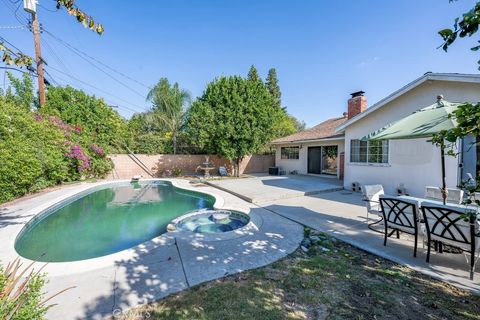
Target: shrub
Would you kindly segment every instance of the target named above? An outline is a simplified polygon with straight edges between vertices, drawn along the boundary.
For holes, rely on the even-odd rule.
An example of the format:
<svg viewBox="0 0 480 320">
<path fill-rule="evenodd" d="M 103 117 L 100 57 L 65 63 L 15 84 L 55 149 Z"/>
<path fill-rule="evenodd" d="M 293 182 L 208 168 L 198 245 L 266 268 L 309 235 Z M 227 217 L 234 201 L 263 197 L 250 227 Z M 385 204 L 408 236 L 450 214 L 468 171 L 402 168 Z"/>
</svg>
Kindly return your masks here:
<svg viewBox="0 0 480 320">
<path fill-rule="evenodd" d="M 0 96 L 0 164 L 0 202 L 4 202 L 32 191 L 36 191 L 45 187 L 68 179 L 68 164 L 63 154 L 63 135 L 59 130 L 42 120 L 36 120 L 31 112 L 18 107 Z"/>
<path fill-rule="evenodd" d="M 52 305 L 47 305 L 47 301 L 70 288 L 65 289 L 54 295 L 46 298 L 42 291 L 45 281 L 45 276 L 40 273 L 41 269 L 35 272 L 33 269 L 33 263 L 23 268 L 18 257 L 4 268 L 0 265 L 0 319 L 17 320 L 41 320 L 46 319 L 45 314 Z"/>
<path fill-rule="evenodd" d="M 81 126 L 68 124 L 56 116 L 42 115 L 18 106 L 16 101 L 0 95 L 0 203 L 14 199 L 27 193 L 37 191 L 49 186 L 63 182 L 95 177 L 104 178 L 113 167 L 112 162 L 106 158 L 104 147 L 97 142 L 93 135 L 85 131 Z"/>
<path fill-rule="evenodd" d="M 182 173 L 182 172 L 181 168 L 174 167 L 173 169 L 172 167 L 171 173 L 173 177 L 179 177 Z"/>
<path fill-rule="evenodd" d="M 94 141 L 105 147 L 112 148 L 121 148 L 127 133 L 127 125 L 124 119 L 102 99 L 87 94 L 81 90 L 67 86 L 65 87 L 49 87 L 47 94 L 47 102 L 39 111 L 44 116 L 54 116 L 63 123 L 70 126 L 73 131 L 78 135 L 80 135 L 85 143 Z"/>
</svg>

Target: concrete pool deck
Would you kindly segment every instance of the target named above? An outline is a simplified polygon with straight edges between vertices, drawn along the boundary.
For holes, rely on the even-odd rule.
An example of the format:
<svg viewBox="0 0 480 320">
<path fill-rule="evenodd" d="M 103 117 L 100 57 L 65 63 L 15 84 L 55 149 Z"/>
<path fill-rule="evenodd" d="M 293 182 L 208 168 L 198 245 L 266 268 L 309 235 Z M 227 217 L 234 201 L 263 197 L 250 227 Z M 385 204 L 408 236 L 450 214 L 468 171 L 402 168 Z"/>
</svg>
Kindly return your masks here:
<svg viewBox="0 0 480 320">
<path fill-rule="evenodd" d="M 48 319 L 99 319 L 145 303 L 152 302 L 200 283 L 235 273 L 269 264 L 287 255 L 296 249 L 303 238 L 303 227 L 299 224 L 215 188 L 203 185 L 193 186 L 185 180 L 176 179 L 178 187 L 216 195 L 216 207 L 232 209 L 248 213 L 257 227 L 246 230 L 231 231 L 237 236 L 204 237 L 189 233 L 167 233 L 133 248 L 108 256 L 76 262 L 49 263 L 44 270 L 48 273 L 47 294 L 53 294 L 68 287 L 76 286 L 51 300 L 56 305 L 47 314 Z M 106 182 L 84 183 L 64 187 L 23 200 L 0 206 L 0 260 L 3 265 L 17 256 L 13 247 L 15 238 L 24 225 L 41 209 L 55 202 Z M 44 264 L 38 263 L 37 268 Z"/>
<path fill-rule="evenodd" d="M 293 198 L 322 193 L 343 190 L 343 183 L 335 177 L 329 177 L 309 175 L 294 175 L 272 176 L 264 174 L 258 174 L 246 178 L 236 179 L 229 179 L 211 180 L 207 183 L 219 189 L 233 194 L 249 202 L 259 204 L 279 200 Z"/>
</svg>

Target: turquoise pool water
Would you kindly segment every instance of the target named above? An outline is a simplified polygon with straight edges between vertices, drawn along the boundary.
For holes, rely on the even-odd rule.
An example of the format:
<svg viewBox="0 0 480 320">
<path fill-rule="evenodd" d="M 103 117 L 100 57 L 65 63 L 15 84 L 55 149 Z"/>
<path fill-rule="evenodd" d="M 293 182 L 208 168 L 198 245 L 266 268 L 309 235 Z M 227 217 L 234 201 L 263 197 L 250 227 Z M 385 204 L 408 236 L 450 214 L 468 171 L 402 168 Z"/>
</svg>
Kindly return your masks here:
<svg viewBox="0 0 480 320">
<path fill-rule="evenodd" d="M 200 233 L 219 233 L 232 231 L 247 225 L 250 219 L 247 215 L 237 212 L 226 210 L 201 210 L 198 215 L 187 217 L 178 223 L 176 227 L 180 230 L 185 230 Z"/>
<path fill-rule="evenodd" d="M 26 225 L 17 238 L 15 248 L 21 256 L 34 260 L 48 262 L 61 262 L 82 260 L 106 255 L 124 250 L 156 237 L 164 233 L 169 222 L 187 212 L 195 209 L 212 208 L 215 201 L 212 196 L 177 188 L 164 181 L 144 184 L 126 184 L 116 185 L 89 193 L 73 201 L 67 201 L 45 212 Z"/>
</svg>

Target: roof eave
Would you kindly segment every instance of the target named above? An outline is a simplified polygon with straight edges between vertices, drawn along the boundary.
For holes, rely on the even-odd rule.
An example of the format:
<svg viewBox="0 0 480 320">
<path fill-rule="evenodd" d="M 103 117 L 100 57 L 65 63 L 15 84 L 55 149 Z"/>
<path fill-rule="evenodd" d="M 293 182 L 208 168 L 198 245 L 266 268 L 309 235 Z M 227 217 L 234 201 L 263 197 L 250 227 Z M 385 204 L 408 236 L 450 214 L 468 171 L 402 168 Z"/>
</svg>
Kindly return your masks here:
<svg viewBox="0 0 480 320">
<path fill-rule="evenodd" d="M 422 76 L 409 83 L 403 87 L 389 95 L 375 104 L 368 108 L 363 112 L 352 118 L 348 120 L 334 130 L 339 133 L 344 132 L 346 128 L 361 119 L 367 116 L 402 95 L 425 82 L 430 80 L 445 81 L 453 81 L 475 83 L 480 83 L 480 76 L 472 74 L 463 74 L 441 73 L 427 73 Z"/>
<path fill-rule="evenodd" d="M 314 139 L 310 139 L 296 140 L 288 141 L 272 142 L 269 144 L 273 145 L 292 144 L 306 143 L 315 142 L 329 141 L 340 140 L 344 140 L 344 135 L 339 135 L 341 136 L 329 137 Z"/>
</svg>

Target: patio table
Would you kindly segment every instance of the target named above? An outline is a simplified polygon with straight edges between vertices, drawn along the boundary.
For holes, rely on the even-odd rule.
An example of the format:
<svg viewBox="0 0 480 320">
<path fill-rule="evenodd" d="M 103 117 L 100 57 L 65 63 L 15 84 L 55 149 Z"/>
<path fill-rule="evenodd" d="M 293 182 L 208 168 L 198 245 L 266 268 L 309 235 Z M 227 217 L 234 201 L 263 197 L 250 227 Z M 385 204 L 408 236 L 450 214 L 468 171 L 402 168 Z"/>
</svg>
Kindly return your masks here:
<svg viewBox="0 0 480 320">
<path fill-rule="evenodd" d="M 409 196 L 405 196 L 401 195 L 403 196 L 398 196 L 399 199 L 403 199 L 418 202 L 418 205 L 420 209 L 422 207 L 422 203 L 426 202 L 436 204 L 443 206 L 444 206 L 443 201 L 439 200 Z M 465 209 L 466 206 L 463 204 L 447 203 L 446 206 L 452 207 L 454 208 Z M 478 218 L 476 221 L 476 231 L 480 230 L 480 221 Z M 476 205 L 472 205 L 470 206 L 473 210 L 473 208 L 477 208 L 478 209 Z M 476 232 L 476 237 L 480 237 L 480 233 Z M 423 223 L 423 219 L 419 222 Z"/>
</svg>

